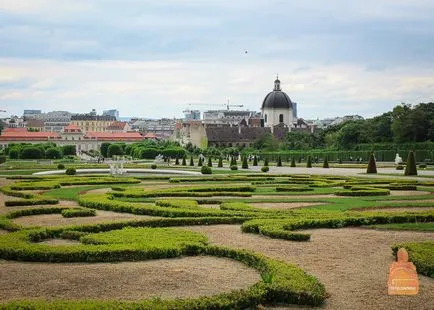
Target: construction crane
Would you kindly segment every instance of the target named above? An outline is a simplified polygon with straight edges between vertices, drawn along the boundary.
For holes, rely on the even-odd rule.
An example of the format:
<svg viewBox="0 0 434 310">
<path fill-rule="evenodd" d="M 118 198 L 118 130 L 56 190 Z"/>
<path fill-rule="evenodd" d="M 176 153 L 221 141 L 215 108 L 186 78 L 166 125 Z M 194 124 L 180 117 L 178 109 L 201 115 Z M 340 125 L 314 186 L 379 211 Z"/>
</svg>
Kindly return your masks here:
<svg viewBox="0 0 434 310">
<path fill-rule="evenodd" d="M 229 112 L 231 106 L 232 107 L 243 107 L 243 105 L 239 105 L 231 104 L 230 103 L 229 99 L 226 104 L 216 104 L 198 103 L 188 103 L 188 106 L 194 106 L 198 105 L 207 106 L 226 106 L 226 107 Z M 185 110 L 187 111 L 190 109 Z"/>
</svg>

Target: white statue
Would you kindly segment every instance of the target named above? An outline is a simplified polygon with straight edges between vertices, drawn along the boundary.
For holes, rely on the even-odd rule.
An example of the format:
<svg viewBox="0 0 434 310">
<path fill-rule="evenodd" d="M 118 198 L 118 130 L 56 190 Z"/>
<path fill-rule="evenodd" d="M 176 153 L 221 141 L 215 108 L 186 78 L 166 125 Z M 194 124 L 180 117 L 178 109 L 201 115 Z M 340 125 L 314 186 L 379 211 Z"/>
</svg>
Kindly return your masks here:
<svg viewBox="0 0 434 310">
<path fill-rule="evenodd" d="M 396 153 L 395 162 L 396 166 L 397 165 L 402 163 L 402 157 L 400 157 L 398 153 Z"/>
</svg>

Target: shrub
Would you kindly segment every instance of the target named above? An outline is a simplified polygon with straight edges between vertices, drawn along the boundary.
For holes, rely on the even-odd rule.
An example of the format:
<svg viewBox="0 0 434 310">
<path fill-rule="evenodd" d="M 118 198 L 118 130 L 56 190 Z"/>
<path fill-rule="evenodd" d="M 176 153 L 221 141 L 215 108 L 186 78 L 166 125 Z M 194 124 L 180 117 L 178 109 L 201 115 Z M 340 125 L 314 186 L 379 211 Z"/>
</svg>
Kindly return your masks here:
<svg viewBox="0 0 434 310">
<path fill-rule="evenodd" d="M 243 158 L 242 165 L 242 169 L 246 169 L 250 168 L 248 166 L 247 158 L 245 155 Z"/>
<path fill-rule="evenodd" d="M 268 172 L 269 171 L 269 167 L 267 166 L 263 166 L 261 169 L 262 172 Z"/>
<path fill-rule="evenodd" d="M 65 175 L 75 175 L 76 173 L 76 169 L 72 167 L 68 168 L 67 168 L 65 173 L 67 174 Z"/>
<path fill-rule="evenodd" d="M 190 158 L 190 166 L 194 166 L 194 162 L 193 157 L 192 155 Z"/>
<path fill-rule="evenodd" d="M 292 157 L 290 167 L 296 167 L 295 159 L 296 158 Z"/>
<path fill-rule="evenodd" d="M 218 167 L 222 168 L 223 166 L 223 161 L 222 157 L 219 157 L 218 166 Z"/>
<path fill-rule="evenodd" d="M 238 170 L 238 166 L 237 165 L 233 165 L 229 167 L 231 168 L 229 169 L 234 170 Z"/>
<path fill-rule="evenodd" d="M 179 160 L 177 156 L 175 160 L 175 165 L 179 165 Z"/>
<path fill-rule="evenodd" d="M 41 149 L 37 147 L 31 146 L 25 146 L 21 151 L 21 156 L 19 156 L 23 159 L 41 159 L 43 158 L 45 154 L 43 154 Z"/>
<path fill-rule="evenodd" d="M 374 154 L 372 152 L 370 155 L 366 173 L 370 173 L 373 174 L 377 173 L 376 163 Z"/>
<path fill-rule="evenodd" d="M 282 167 L 282 162 L 280 154 L 278 157 L 277 163 L 277 167 Z"/>
<path fill-rule="evenodd" d="M 184 154 L 182 161 L 182 166 L 186 166 L 186 157 Z"/>
<path fill-rule="evenodd" d="M 404 247 L 408 252 L 410 261 L 413 262 L 417 269 L 418 273 L 429 277 L 434 278 L 434 241 L 425 241 L 421 242 L 408 242 L 399 244 L 395 244 L 391 247 L 395 256 L 399 248 Z"/>
<path fill-rule="evenodd" d="M 57 167 L 57 169 L 61 170 L 64 169 L 65 169 L 65 165 L 61 163 L 59 163 Z"/>
<path fill-rule="evenodd" d="M 342 159 L 339 158 L 339 159 L 338 163 L 341 164 L 342 164 Z"/>
<path fill-rule="evenodd" d="M 427 168 L 427 165 L 425 164 L 419 164 L 419 166 L 417 166 L 421 169 L 423 169 Z"/>
<path fill-rule="evenodd" d="M 329 156 L 325 156 L 323 164 L 323 168 L 329 168 L 328 157 Z"/>
<path fill-rule="evenodd" d="M 107 154 L 108 156 L 106 157 L 113 157 L 115 155 L 121 155 L 125 154 L 123 152 L 122 146 L 119 144 L 111 144 L 108 148 Z"/>
<path fill-rule="evenodd" d="M 5 201 L 5 206 L 22 206 L 41 205 L 53 205 L 58 203 L 58 200 L 56 199 L 44 199 L 32 198 L 34 199 L 15 200 Z"/>
<path fill-rule="evenodd" d="M 62 154 L 59 148 L 48 148 L 45 152 L 45 157 L 48 159 L 58 159 L 62 158 Z"/>
<path fill-rule="evenodd" d="M 402 165 L 397 165 L 396 168 L 396 170 L 404 170 L 404 166 Z"/>
<path fill-rule="evenodd" d="M 4 163 L 5 161 L 6 163 L 6 156 L 4 155 L 0 155 L 0 164 Z"/>
<path fill-rule="evenodd" d="M 258 166 L 258 162 L 256 154 L 253 159 L 253 166 Z"/>
<path fill-rule="evenodd" d="M 101 155 L 104 157 L 108 157 L 108 149 L 110 145 L 110 143 L 107 143 L 105 142 L 101 144 L 100 149 Z"/>
<path fill-rule="evenodd" d="M 307 159 L 306 166 L 308 168 L 312 168 L 312 161 L 311 163 L 312 160 L 310 154 Z"/>
<path fill-rule="evenodd" d="M 203 162 L 201 157 L 199 155 L 198 163 L 198 167 L 199 167 L 203 166 Z"/>
<path fill-rule="evenodd" d="M 18 159 L 19 157 L 19 150 L 15 148 L 14 148 L 10 150 L 9 153 L 9 158 L 12 159 Z"/>
<path fill-rule="evenodd" d="M 264 160 L 264 166 L 268 166 L 269 164 L 269 162 L 267 156 Z"/>
<path fill-rule="evenodd" d="M 212 170 L 211 167 L 207 166 L 202 166 L 201 171 L 202 174 L 212 174 Z"/>
<path fill-rule="evenodd" d="M 96 210 L 92 209 L 80 208 L 76 208 L 72 209 L 68 209 L 62 210 L 61 215 L 66 218 L 78 217 L 82 217 L 95 216 L 96 214 Z"/>
<path fill-rule="evenodd" d="M 76 146 L 74 145 L 66 145 L 62 146 L 62 152 L 64 156 L 69 156 L 67 155 L 75 156 L 76 154 Z M 105 157 L 107 157 L 106 155 Z"/>
<path fill-rule="evenodd" d="M 404 175 L 417 175 L 417 170 L 414 153 L 413 151 L 410 151 L 407 158 L 407 162 L 405 170 Z"/>
<path fill-rule="evenodd" d="M 208 167 L 212 167 L 212 161 L 211 156 L 209 156 L 208 163 Z"/>
<path fill-rule="evenodd" d="M 151 167 L 151 169 L 157 169 L 157 165 L 156 164 L 152 164 Z"/>
</svg>

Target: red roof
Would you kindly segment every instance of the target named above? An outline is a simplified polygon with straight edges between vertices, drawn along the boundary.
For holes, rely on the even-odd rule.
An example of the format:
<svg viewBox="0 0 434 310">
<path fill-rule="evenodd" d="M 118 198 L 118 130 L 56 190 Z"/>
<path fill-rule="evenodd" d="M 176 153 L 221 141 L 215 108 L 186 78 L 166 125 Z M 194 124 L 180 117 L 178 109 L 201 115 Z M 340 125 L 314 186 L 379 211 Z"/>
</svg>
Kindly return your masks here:
<svg viewBox="0 0 434 310">
<path fill-rule="evenodd" d="M 26 141 L 33 140 L 43 140 L 56 139 L 60 138 L 60 134 L 53 132 L 39 132 L 17 131 L 7 131 L 5 130 L 0 136 L 0 141 L 17 141 L 22 140 Z"/>
<path fill-rule="evenodd" d="M 108 130 L 123 130 L 127 124 L 127 122 L 116 121 L 110 124 L 110 125 L 105 128 Z"/>
<path fill-rule="evenodd" d="M 143 136 L 145 139 L 155 139 L 157 138 L 156 134 L 152 133 L 148 133 Z"/>
<path fill-rule="evenodd" d="M 27 132 L 27 128 L 5 128 L 3 131 L 3 133 L 8 132 Z"/>
<path fill-rule="evenodd" d="M 143 140 L 143 136 L 140 133 L 136 132 L 125 132 L 127 133 L 121 132 L 112 133 L 110 132 L 87 132 L 85 136 L 83 137 L 86 139 L 96 139 L 101 141 L 104 140 L 110 141 L 119 140 L 127 141 L 138 140 Z"/>
<path fill-rule="evenodd" d="M 73 124 L 69 124 L 68 126 L 64 127 L 64 132 L 81 132 L 81 131 L 80 127 L 77 126 Z"/>
</svg>

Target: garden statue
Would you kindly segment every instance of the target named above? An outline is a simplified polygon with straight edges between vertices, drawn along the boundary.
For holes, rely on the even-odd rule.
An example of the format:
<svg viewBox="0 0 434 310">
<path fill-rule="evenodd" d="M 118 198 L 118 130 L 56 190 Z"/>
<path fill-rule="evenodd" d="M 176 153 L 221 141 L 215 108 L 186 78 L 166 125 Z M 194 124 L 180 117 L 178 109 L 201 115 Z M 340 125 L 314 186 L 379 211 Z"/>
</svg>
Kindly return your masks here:
<svg viewBox="0 0 434 310">
<path fill-rule="evenodd" d="M 402 158 L 398 155 L 400 154 L 396 153 L 395 162 L 396 166 L 397 165 L 402 163 Z"/>
<path fill-rule="evenodd" d="M 408 261 L 408 253 L 405 248 L 400 248 L 397 253 L 397 262 L 392 263 L 389 273 L 388 288 L 388 295 L 414 295 L 418 294 L 419 289 L 418 276 L 416 270 L 416 268 L 413 263 Z"/>
</svg>

